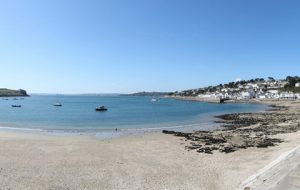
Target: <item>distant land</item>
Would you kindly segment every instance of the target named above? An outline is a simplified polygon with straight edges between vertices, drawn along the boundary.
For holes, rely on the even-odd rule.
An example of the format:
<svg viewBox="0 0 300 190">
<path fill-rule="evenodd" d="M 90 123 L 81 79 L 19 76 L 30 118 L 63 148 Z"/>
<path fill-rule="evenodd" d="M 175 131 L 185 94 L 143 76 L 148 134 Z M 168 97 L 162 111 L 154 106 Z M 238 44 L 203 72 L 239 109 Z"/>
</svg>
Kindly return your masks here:
<svg viewBox="0 0 300 190">
<path fill-rule="evenodd" d="M 127 96 L 165 96 L 171 94 L 171 92 L 136 92 L 138 93 L 126 94 L 123 95 Z"/>
<path fill-rule="evenodd" d="M 26 91 L 21 89 L 17 90 L 13 90 L 4 88 L 0 88 L 0 97 L 11 97 L 24 96 L 28 96 L 27 92 Z"/>
<path fill-rule="evenodd" d="M 116 93 L 77 93 L 79 94 L 75 93 L 31 93 L 31 95 L 52 96 L 118 96 L 122 94 Z"/>
</svg>

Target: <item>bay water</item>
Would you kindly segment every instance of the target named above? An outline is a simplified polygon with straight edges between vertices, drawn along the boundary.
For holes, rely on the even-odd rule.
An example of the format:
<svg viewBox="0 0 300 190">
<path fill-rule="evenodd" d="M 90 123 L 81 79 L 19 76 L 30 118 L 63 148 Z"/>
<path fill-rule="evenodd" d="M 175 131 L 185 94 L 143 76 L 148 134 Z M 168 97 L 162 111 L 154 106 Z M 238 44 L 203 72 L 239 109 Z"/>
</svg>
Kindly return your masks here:
<svg viewBox="0 0 300 190">
<path fill-rule="evenodd" d="M 30 97 L 17 98 L 0 99 L 0 124 L 1 128 L 32 130 L 61 131 L 99 132 L 119 130 L 119 131 L 142 130 L 150 130 L 173 129 L 184 130 L 188 129 L 205 130 L 215 129 L 213 116 L 228 113 L 261 111 L 266 109 L 266 105 L 256 104 L 236 103 L 216 104 L 200 102 L 184 101 L 167 98 L 159 98 L 158 101 L 151 101 L 153 97 L 135 96 L 121 96 L 113 95 L 109 96 L 67 95 L 34 95 Z M 105 105 L 109 110 L 105 112 L 98 112 L 94 110 L 98 105 Z M 56 103 L 62 103 L 61 107 L 52 106 Z M 20 105 L 23 107 L 19 108 L 11 107 L 11 105 Z"/>
</svg>

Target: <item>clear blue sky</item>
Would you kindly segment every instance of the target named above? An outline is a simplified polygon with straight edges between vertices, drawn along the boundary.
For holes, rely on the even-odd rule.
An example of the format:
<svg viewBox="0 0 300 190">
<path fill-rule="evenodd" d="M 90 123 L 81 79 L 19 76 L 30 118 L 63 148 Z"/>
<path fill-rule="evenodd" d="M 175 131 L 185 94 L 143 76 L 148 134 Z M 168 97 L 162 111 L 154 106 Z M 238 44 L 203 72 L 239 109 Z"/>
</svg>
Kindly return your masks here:
<svg viewBox="0 0 300 190">
<path fill-rule="evenodd" d="M 35 0 L 0 0 L 0 87 L 15 88 L 23 88 L 32 93 L 38 92 L 57 93 L 95 93 L 149 91 L 173 91 L 200 87 L 232 81 L 238 78 L 246 79 L 272 76 L 276 78 L 283 78 L 287 75 L 300 75 L 300 1 L 274 0 L 141 0 Z"/>
</svg>

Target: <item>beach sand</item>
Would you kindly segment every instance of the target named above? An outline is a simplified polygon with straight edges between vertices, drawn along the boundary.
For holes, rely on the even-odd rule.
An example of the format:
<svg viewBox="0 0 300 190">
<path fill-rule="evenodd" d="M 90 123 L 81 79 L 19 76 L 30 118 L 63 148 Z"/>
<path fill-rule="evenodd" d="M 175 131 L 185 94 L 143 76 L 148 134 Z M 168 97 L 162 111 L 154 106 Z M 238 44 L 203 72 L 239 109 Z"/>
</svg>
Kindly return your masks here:
<svg viewBox="0 0 300 190">
<path fill-rule="evenodd" d="M 216 152 L 212 155 L 199 153 L 185 150 L 186 142 L 179 137 L 158 133 L 124 137 L 108 140 L 102 140 L 89 136 L 67 136 L 63 137 L 15 132 L 0 131 L 0 189 L 22 190 L 31 189 L 99 189 L 103 190 L 110 189 L 126 190 L 145 189 L 195 190 L 206 189 L 237 189 L 241 182 L 275 159 L 282 153 L 293 148 L 300 143 L 300 133 L 284 134 L 280 136 L 287 141 L 278 146 L 267 148 L 250 148 L 228 154 Z"/>
</svg>

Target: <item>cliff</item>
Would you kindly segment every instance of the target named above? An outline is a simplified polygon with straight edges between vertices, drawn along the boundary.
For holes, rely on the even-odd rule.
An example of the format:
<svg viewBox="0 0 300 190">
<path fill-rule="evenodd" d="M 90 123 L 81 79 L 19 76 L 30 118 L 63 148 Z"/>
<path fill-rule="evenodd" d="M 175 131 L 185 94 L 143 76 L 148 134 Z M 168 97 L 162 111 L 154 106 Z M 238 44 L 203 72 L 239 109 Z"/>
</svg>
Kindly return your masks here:
<svg viewBox="0 0 300 190">
<path fill-rule="evenodd" d="M 4 88 L 0 88 L 0 97 L 9 97 L 24 96 L 28 96 L 27 92 L 26 91 L 21 89 L 17 90 L 13 90 Z"/>
</svg>

